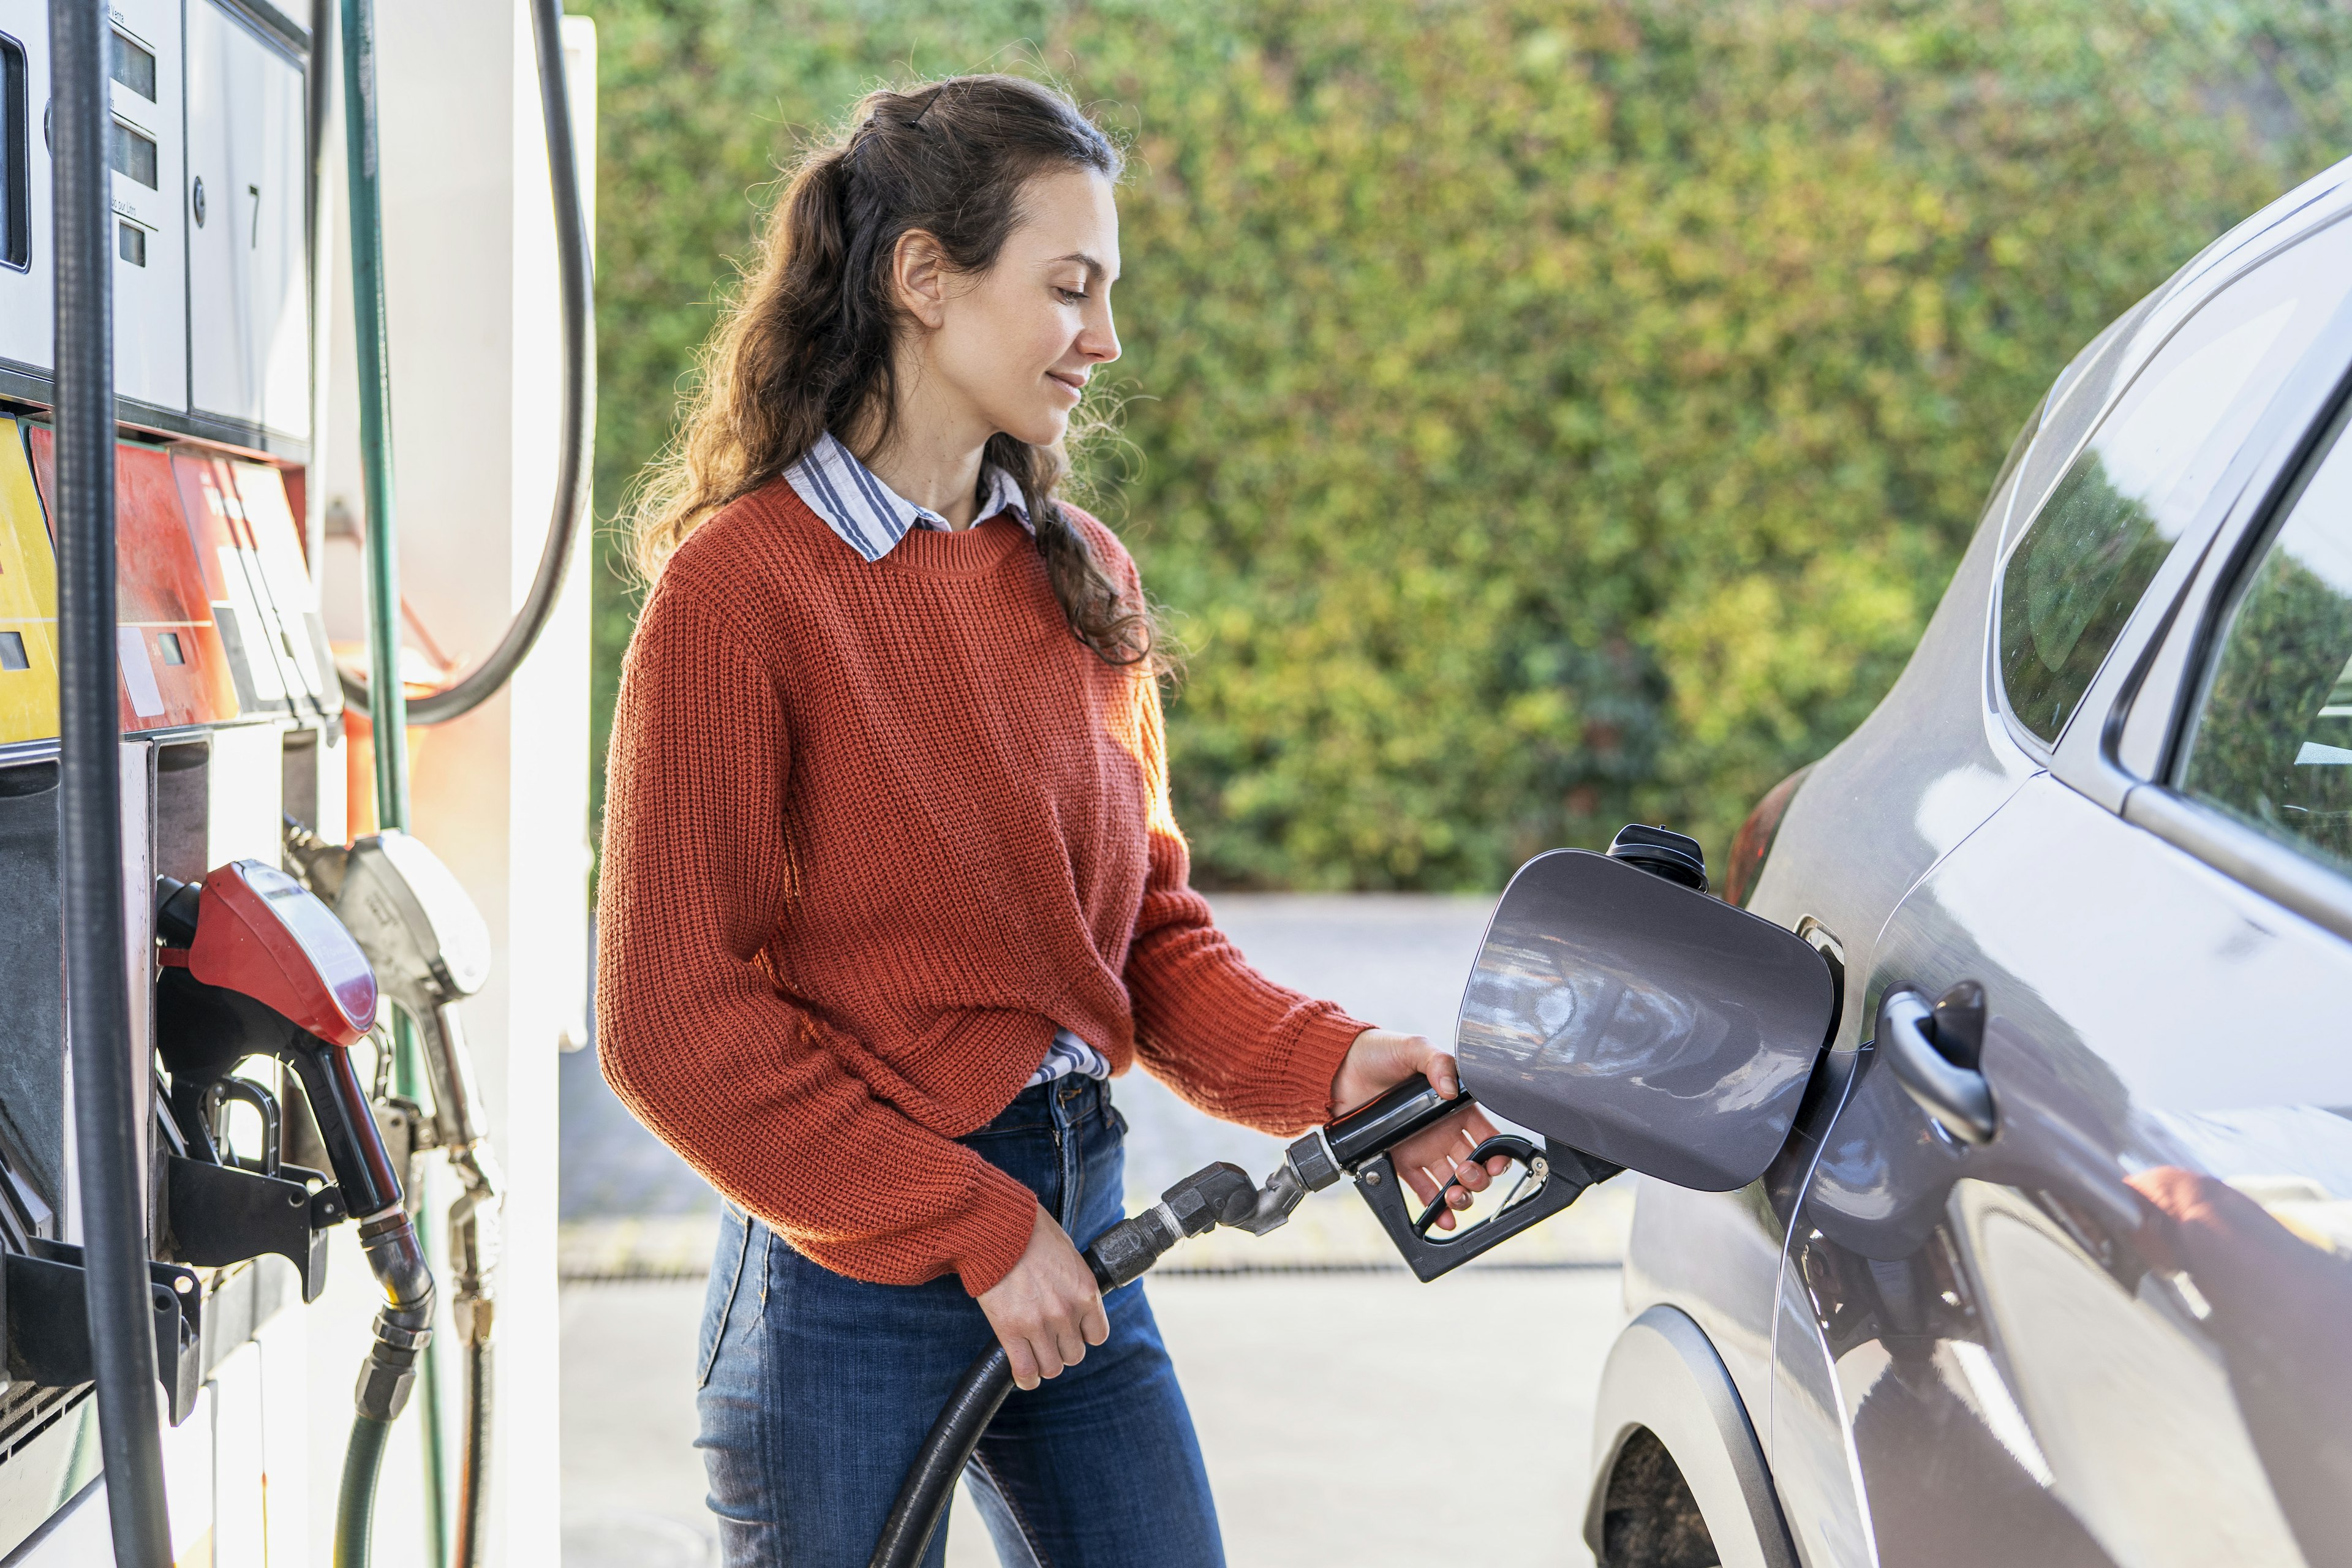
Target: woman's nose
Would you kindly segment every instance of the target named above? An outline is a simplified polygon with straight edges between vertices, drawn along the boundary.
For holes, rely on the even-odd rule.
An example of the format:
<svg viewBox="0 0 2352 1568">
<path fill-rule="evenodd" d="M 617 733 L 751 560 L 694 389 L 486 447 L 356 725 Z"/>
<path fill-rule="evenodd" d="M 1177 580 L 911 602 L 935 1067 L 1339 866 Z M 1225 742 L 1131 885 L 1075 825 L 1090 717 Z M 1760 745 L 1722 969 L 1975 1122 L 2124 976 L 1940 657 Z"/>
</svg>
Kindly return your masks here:
<svg viewBox="0 0 2352 1568">
<path fill-rule="evenodd" d="M 1090 319 L 1081 331 L 1077 345 L 1081 353 L 1097 363 L 1107 363 L 1117 360 L 1120 355 L 1121 350 L 1109 310 L 1106 307 L 1097 319 Z"/>
</svg>

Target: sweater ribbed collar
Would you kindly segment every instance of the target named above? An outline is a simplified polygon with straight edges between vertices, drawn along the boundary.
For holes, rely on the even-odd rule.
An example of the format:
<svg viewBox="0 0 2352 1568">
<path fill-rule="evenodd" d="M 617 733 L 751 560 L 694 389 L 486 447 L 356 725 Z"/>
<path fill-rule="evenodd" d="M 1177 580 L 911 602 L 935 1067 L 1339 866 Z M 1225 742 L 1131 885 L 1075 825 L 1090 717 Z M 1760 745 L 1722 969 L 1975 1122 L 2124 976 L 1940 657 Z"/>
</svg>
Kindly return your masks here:
<svg viewBox="0 0 2352 1568">
<path fill-rule="evenodd" d="M 844 542 L 870 564 L 889 554 L 911 531 L 954 531 L 945 517 L 900 496 L 885 484 L 837 438 L 828 431 L 804 458 L 786 470 L 785 479 L 800 500 Z M 1026 531 L 1034 531 L 1019 485 L 1002 468 L 990 465 L 982 469 L 982 498 L 974 523 L 1009 511 Z"/>
</svg>

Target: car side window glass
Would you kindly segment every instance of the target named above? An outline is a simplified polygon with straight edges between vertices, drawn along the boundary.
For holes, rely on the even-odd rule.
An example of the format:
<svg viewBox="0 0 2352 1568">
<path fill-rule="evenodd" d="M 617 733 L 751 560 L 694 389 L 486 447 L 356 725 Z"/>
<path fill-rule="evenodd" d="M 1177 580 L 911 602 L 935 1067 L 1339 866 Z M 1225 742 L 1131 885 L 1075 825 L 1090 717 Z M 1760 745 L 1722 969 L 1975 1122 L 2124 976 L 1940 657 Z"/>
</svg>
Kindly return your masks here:
<svg viewBox="0 0 2352 1568">
<path fill-rule="evenodd" d="M 2305 486 L 2232 605 L 2176 780 L 2181 791 L 2339 872 L 2352 875 L 2352 440 L 2343 439 L 2340 416 L 2337 440 Z"/>
<path fill-rule="evenodd" d="M 2054 743 L 2168 553 L 2202 508 L 2268 403 L 2352 287 L 2352 221 L 2316 233 L 2222 290 L 2185 323 L 2143 369 L 2058 482 L 2004 566 L 1999 622 L 2000 673 L 2012 711 L 2035 736 Z"/>
</svg>

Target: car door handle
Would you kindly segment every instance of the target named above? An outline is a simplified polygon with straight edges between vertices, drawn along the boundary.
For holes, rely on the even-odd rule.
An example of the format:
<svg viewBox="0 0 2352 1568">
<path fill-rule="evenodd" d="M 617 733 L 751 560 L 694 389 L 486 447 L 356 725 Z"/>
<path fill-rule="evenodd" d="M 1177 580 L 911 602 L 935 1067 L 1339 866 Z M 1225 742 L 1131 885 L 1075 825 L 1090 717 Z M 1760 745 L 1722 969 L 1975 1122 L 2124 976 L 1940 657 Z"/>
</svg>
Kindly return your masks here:
<svg viewBox="0 0 2352 1568">
<path fill-rule="evenodd" d="M 1953 1138 L 1971 1145 L 1990 1142 L 1997 1129 L 1997 1118 L 1989 1084 L 1980 1071 L 1953 1062 L 1936 1047 L 1933 1006 L 1924 996 L 1912 990 L 1892 990 L 1883 998 L 1876 1018 L 1875 1041 L 1878 1049 L 1888 1060 L 1899 1083 L 1914 1100 Z"/>
</svg>

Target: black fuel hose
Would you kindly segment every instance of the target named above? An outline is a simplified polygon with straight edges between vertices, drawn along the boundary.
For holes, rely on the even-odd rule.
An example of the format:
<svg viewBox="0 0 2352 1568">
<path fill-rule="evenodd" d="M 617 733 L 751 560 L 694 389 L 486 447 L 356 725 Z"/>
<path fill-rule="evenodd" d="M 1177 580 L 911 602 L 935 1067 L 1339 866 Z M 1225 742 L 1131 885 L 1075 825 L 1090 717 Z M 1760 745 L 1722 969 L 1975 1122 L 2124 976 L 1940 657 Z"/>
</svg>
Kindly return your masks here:
<svg viewBox="0 0 2352 1568">
<path fill-rule="evenodd" d="M 459 1568 L 467 1568 L 486 1559 L 489 1506 L 488 1461 L 493 1425 L 495 1347 L 491 1342 L 478 1341 L 465 1346 L 465 1395 L 466 1426 L 455 1514 L 456 1532 L 451 1562 Z"/>
<path fill-rule="evenodd" d="M 898 1494 L 869 1563 L 869 1568 L 913 1568 L 922 1561 L 940 1525 L 954 1487 L 989 1425 L 1014 1385 L 1006 1352 L 1001 1344 L 991 1346 L 966 1369 L 928 1435 Z"/>
<path fill-rule="evenodd" d="M 922 1562 L 945 1515 L 955 1485 L 996 1413 L 1015 1385 L 1003 1345 L 993 1343 L 968 1366 L 926 1437 L 896 1497 L 867 1568 L 915 1568 Z M 1161 1205 L 1114 1225 L 1082 1253 L 1103 1295 L 1138 1278 L 1180 1240 L 1213 1227 L 1222 1217 L 1231 1221 L 1237 1194 L 1244 1209 L 1255 1194 L 1245 1175 L 1232 1166 L 1213 1166 L 1172 1188 Z M 1202 1199 L 1189 1204 L 1181 1195 L 1191 1187 Z"/>
<path fill-rule="evenodd" d="M 1167 1189 L 1158 1205 L 1120 1221 L 1097 1237 L 1082 1254 L 1104 1296 L 1143 1275 L 1176 1243 L 1224 1225 L 1262 1233 L 1283 1220 L 1301 1194 L 1338 1181 L 1341 1169 L 1380 1154 L 1472 1103 L 1467 1095 L 1444 1096 L 1417 1073 L 1293 1147 L 1263 1194 L 1240 1168 L 1223 1162 L 1202 1168 Z M 1013 1384 L 1007 1356 L 1001 1345 L 992 1345 L 969 1365 L 921 1445 L 887 1515 L 867 1568 L 919 1568 L 947 1511 L 954 1486 Z M 1261 1205 L 1287 1192 L 1270 1225 Z"/>
<path fill-rule="evenodd" d="M 114 241 L 108 141 L 110 129 L 108 9 L 98 0 L 51 0 L 51 145 L 53 166 L 57 577 L 60 678 L 61 837 L 67 994 L 88 1321 L 114 1561 L 123 1568 L 168 1568 L 172 1556 L 158 1426 L 157 1373 L 144 1224 L 146 1184 L 137 1163 L 139 1100 L 131 1054 L 121 829 L 116 584 L 115 437 L 111 300 Z"/>
<path fill-rule="evenodd" d="M 487 700 L 507 682 L 542 634 L 561 594 L 588 499 L 593 376 L 593 283 L 589 238 L 578 174 L 576 148 L 561 35 L 562 0 L 529 0 L 558 248 L 562 350 L 562 425 L 557 485 L 546 542 L 524 603 L 490 654 L 451 685 L 407 701 L 408 722 L 427 726 L 455 720 Z M 370 701 L 368 681 L 344 670 L 341 679 L 347 702 L 365 711 Z"/>
<path fill-rule="evenodd" d="M 338 1500 L 331 1568 L 366 1568 L 371 1557 L 373 1512 L 383 1447 L 392 1425 L 405 1406 L 432 1332 L 436 1287 L 411 1222 L 395 1192 L 392 1206 L 359 1220 L 359 1237 L 370 1268 L 384 1292 L 384 1302 L 375 1316 L 372 1343 L 354 1394 L 355 1411 Z"/>
<path fill-rule="evenodd" d="M 332 1568 L 362 1568 L 370 1561 L 374 1505 L 383 1457 L 393 1423 L 361 1415 L 354 1419 L 350 1434 L 339 1488 L 331 1560 Z"/>
</svg>

